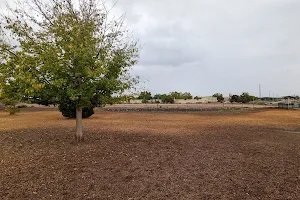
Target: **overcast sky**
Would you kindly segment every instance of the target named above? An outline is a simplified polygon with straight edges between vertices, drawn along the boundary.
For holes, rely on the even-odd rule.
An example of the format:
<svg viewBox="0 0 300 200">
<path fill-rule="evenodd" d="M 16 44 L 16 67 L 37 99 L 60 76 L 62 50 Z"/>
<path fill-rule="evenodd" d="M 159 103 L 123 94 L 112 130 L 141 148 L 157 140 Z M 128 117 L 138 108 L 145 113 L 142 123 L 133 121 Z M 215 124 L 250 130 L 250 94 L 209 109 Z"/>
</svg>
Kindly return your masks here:
<svg viewBox="0 0 300 200">
<path fill-rule="evenodd" d="M 120 13 L 126 13 L 126 24 L 134 33 L 135 37 L 139 39 L 142 47 L 139 64 L 134 67 L 134 73 L 140 77 L 144 87 L 154 93 L 165 93 L 173 91 L 190 92 L 194 95 L 206 96 L 220 91 L 227 97 L 229 93 L 236 94 L 246 91 L 258 96 L 258 85 L 262 84 L 262 96 L 268 96 L 271 89 L 271 94 L 283 95 L 300 94 L 300 0 L 211 0 L 119 0 L 113 12 Z M 4 7 L 4 0 L 0 0 L 0 6 Z"/>
<path fill-rule="evenodd" d="M 141 40 L 142 50 L 139 64 L 135 67 L 134 71 L 145 83 L 145 88 L 154 93 L 163 93 L 171 91 L 189 91 L 195 95 L 210 95 L 216 92 L 222 92 L 226 97 L 230 93 L 239 93 L 246 91 L 258 96 L 258 85 L 262 84 L 262 96 L 269 96 L 269 90 L 276 95 L 300 94 L 300 0 L 212 0 L 119 0 L 117 7 L 118 12 L 126 12 L 127 25 L 134 30 L 135 36 Z"/>
</svg>

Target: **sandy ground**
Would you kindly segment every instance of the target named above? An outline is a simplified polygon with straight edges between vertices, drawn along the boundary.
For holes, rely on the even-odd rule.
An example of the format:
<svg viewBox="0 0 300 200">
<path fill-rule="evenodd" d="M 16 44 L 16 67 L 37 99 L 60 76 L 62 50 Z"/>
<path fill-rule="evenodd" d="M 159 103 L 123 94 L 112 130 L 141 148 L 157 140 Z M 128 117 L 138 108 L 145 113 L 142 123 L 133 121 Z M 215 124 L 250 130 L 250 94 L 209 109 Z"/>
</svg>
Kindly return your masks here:
<svg viewBox="0 0 300 200">
<path fill-rule="evenodd" d="M 85 142 L 78 144 L 73 141 L 75 121 L 63 118 L 60 113 L 54 110 L 28 108 L 15 116 L 8 116 L 5 112 L 0 112 L 0 199 L 300 199 L 300 111 L 272 110 L 236 113 L 224 112 L 196 113 L 150 113 L 102 112 L 98 111 L 89 119 L 84 120 Z"/>
</svg>

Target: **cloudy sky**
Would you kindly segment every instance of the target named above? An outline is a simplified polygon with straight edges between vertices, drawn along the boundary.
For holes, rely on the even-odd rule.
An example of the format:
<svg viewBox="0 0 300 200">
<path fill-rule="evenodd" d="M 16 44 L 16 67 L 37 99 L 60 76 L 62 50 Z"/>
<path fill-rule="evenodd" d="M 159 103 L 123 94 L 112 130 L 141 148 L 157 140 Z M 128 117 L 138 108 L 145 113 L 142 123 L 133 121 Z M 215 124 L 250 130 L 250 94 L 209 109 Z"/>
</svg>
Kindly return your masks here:
<svg viewBox="0 0 300 200">
<path fill-rule="evenodd" d="M 271 89 L 271 95 L 283 95 L 300 94 L 300 0 L 211 0 L 119 0 L 114 10 L 115 13 L 126 13 L 126 24 L 134 33 L 135 37 L 139 39 L 142 47 L 139 64 L 134 67 L 134 74 L 141 76 L 142 87 L 154 93 L 166 93 L 172 91 L 190 92 L 194 95 L 206 96 L 220 91 L 227 97 L 229 93 L 236 94 L 246 91 L 258 96 L 258 84 L 262 84 L 262 96 L 268 96 Z M 4 0 L 0 0 L 0 7 L 3 11 Z"/>
<path fill-rule="evenodd" d="M 136 37 L 140 39 L 142 46 L 140 61 L 134 70 L 135 74 L 139 75 L 144 83 L 145 88 L 154 93 L 165 93 L 171 91 L 188 91 L 195 95 L 210 95 L 216 92 L 220 92 L 227 96 L 230 93 L 239 93 L 246 91 L 258 96 L 258 85 L 262 84 L 262 96 L 269 96 L 269 90 L 276 95 L 300 94 L 300 4 L 299 0 L 210 0 L 119 0 L 116 9 L 120 12 L 126 12 L 126 23 L 133 30 Z"/>
</svg>

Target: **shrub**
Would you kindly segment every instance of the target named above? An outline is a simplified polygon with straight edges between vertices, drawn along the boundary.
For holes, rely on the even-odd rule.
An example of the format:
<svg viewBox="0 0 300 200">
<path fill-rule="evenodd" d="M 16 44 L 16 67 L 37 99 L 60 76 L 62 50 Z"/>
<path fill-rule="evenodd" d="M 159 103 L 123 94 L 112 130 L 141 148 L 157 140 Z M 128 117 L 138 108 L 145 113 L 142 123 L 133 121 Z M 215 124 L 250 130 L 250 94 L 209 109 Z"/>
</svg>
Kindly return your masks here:
<svg viewBox="0 0 300 200">
<path fill-rule="evenodd" d="M 223 94 L 219 93 L 215 93 L 215 94 L 211 96 L 216 97 L 217 97 L 218 102 L 223 103 L 224 101 L 224 99 Z"/>
<path fill-rule="evenodd" d="M 14 106 L 6 106 L 5 111 L 9 112 L 10 115 L 14 115 L 15 113 L 20 112 L 20 109 Z"/>
<path fill-rule="evenodd" d="M 168 96 L 162 99 L 163 104 L 164 103 L 169 103 L 173 104 L 174 102 L 174 98 L 170 96 Z"/>
</svg>

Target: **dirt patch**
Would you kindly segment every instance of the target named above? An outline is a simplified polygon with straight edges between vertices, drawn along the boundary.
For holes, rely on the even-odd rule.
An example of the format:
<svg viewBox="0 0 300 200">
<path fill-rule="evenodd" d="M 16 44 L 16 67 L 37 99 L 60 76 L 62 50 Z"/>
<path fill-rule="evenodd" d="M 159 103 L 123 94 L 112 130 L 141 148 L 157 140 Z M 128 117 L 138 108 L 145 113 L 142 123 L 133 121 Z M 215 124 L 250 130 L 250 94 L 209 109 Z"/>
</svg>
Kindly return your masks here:
<svg viewBox="0 0 300 200">
<path fill-rule="evenodd" d="M 300 134 L 292 132 L 299 129 L 300 112 L 271 110 L 265 112 L 223 115 L 217 115 L 206 113 L 194 113 L 190 114 L 174 113 L 122 113 L 98 112 L 91 118 L 84 121 L 85 135 L 85 143 L 77 144 L 73 142 L 72 137 L 74 130 L 75 121 L 64 119 L 57 111 L 23 112 L 14 117 L 0 112 L 0 199 L 183 199 L 300 199 L 300 178 L 299 174 L 300 164 Z"/>
</svg>

